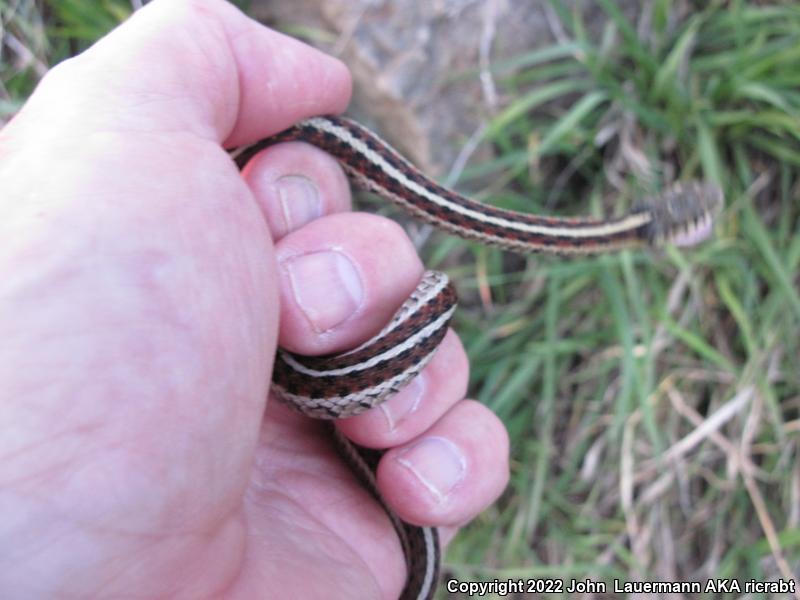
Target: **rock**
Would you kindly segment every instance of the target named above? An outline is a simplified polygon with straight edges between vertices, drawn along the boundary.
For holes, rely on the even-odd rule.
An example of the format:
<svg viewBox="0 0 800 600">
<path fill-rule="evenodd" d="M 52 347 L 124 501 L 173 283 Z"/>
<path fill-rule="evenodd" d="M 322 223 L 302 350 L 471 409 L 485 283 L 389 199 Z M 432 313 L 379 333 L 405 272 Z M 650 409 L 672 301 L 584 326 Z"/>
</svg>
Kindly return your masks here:
<svg viewBox="0 0 800 600">
<path fill-rule="evenodd" d="M 434 0 L 427 2 L 407 0 L 260 0 L 252 3 L 250 12 L 257 19 L 303 39 L 342 59 L 350 68 L 354 76 L 355 96 L 349 113 L 378 131 L 426 172 L 439 176 L 448 171 L 460 150 L 487 120 L 510 101 L 503 90 L 497 91 L 489 69 L 505 60 L 553 43 L 561 23 L 544 2 L 526 2 L 507 0 Z M 574 0 L 566 5 L 580 4 L 584 21 L 598 32 L 605 22 L 604 13 L 585 2 Z M 628 13 L 635 11 L 639 3 L 627 1 Z"/>
</svg>

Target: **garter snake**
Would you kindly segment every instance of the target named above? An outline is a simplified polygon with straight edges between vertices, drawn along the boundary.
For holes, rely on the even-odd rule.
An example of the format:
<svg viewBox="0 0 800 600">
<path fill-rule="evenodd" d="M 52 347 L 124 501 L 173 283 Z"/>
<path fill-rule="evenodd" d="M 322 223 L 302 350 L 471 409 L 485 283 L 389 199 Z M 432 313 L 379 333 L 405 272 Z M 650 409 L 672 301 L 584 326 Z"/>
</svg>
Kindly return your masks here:
<svg viewBox="0 0 800 600">
<path fill-rule="evenodd" d="M 309 142 L 337 158 L 353 183 L 390 201 L 448 233 L 516 252 L 585 255 L 671 243 L 690 246 L 710 236 L 714 218 L 723 204 L 722 192 L 716 185 L 698 182 L 678 183 L 648 201 L 637 204 L 624 216 L 609 219 L 552 217 L 521 213 L 479 203 L 440 185 L 428 178 L 372 131 L 344 117 L 328 116 L 308 119 L 276 135 L 235 151 L 234 157 L 241 169 L 254 154 L 271 145 L 286 141 Z M 382 331 L 356 349 L 334 357 L 302 357 L 279 350 L 274 369 L 272 391 L 279 399 L 313 418 L 332 419 L 355 415 L 381 403 L 398 391 L 427 364 L 444 335 L 456 305 L 456 292 L 445 274 L 427 270 L 416 290 Z M 337 447 L 360 479 L 382 504 L 400 537 L 409 573 L 401 600 L 424 600 L 434 596 L 441 554 L 435 528 L 415 526 L 401 521 L 386 504 L 377 488 L 373 474 L 381 453 L 356 447 L 334 431 Z"/>
</svg>

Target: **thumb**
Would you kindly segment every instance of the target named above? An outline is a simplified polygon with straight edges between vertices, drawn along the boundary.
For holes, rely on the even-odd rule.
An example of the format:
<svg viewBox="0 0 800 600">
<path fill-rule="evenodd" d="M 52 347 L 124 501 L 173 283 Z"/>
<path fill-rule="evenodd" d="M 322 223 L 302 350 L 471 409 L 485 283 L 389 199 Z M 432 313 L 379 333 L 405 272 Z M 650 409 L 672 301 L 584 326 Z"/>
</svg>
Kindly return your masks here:
<svg viewBox="0 0 800 600">
<path fill-rule="evenodd" d="M 77 57 L 63 62 L 48 73 L 33 96 L 5 133 L 10 133 L 29 115 L 47 119 L 47 128 L 40 120 L 36 129 L 56 131 L 73 124 L 77 114 L 83 127 L 99 131 L 181 131 L 230 145 L 240 145 L 276 132 L 307 116 L 342 112 L 349 101 L 351 81 L 347 69 L 340 61 L 282 34 L 266 29 L 223 0 L 156 0 L 135 13 L 128 21 Z M 58 98 L 59 111 L 51 111 L 50 99 Z"/>
</svg>

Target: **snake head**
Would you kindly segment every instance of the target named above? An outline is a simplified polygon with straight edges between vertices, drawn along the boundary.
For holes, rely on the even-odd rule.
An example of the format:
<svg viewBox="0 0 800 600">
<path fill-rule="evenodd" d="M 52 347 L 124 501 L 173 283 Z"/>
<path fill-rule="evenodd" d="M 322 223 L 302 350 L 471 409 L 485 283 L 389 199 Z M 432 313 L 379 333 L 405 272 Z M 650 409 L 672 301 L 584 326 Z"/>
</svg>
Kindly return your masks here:
<svg viewBox="0 0 800 600">
<path fill-rule="evenodd" d="M 652 217 L 645 235 L 651 245 L 673 244 L 679 246 L 693 246 L 709 238 L 712 232 L 714 220 L 722 209 L 724 198 L 721 188 L 711 182 L 692 181 L 688 182 L 677 182 L 666 189 L 660 194 L 637 205 L 632 212 L 648 212 Z"/>
</svg>

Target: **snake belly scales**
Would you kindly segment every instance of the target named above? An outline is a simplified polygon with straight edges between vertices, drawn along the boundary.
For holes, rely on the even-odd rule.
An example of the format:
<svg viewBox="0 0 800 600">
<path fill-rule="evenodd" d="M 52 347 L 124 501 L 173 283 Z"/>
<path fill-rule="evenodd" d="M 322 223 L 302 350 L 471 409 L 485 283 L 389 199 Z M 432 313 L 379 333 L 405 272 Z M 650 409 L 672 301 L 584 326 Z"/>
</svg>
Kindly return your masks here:
<svg viewBox="0 0 800 600">
<path fill-rule="evenodd" d="M 589 255 L 665 244 L 692 245 L 708 237 L 723 202 L 722 190 L 714 184 L 694 181 L 674 184 L 656 196 L 636 205 L 626 214 L 616 218 L 563 217 L 534 215 L 496 208 L 470 199 L 436 183 L 421 172 L 370 129 L 344 117 L 328 116 L 307 119 L 280 133 L 232 152 L 240 169 L 260 150 L 283 141 L 301 141 L 309 143 L 336 157 L 355 186 L 374 193 L 400 206 L 412 215 L 454 235 L 519 253 L 546 253 L 562 255 Z M 309 416 L 323 420 L 352 416 L 376 406 L 392 396 L 425 367 L 444 336 L 457 302 L 456 292 L 444 272 L 426 271 L 416 289 L 379 334 L 355 349 L 337 356 L 305 357 L 279 350 L 274 367 L 272 391 L 278 399 Z M 407 565 L 407 581 L 400 600 L 428 600 L 434 595 L 439 573 L 441 556 L 436 529 L 403 522 L 386 503 L 377 488 L 374 472 L 382 452 L 355 446 L 330 427 L 338 450 L 361 482 L 383 506 L 399 537 Z"/>
</svg>

